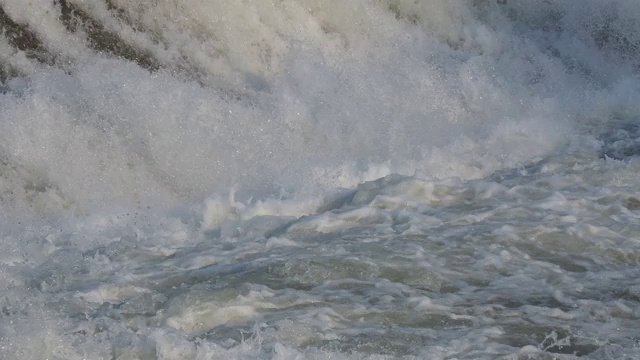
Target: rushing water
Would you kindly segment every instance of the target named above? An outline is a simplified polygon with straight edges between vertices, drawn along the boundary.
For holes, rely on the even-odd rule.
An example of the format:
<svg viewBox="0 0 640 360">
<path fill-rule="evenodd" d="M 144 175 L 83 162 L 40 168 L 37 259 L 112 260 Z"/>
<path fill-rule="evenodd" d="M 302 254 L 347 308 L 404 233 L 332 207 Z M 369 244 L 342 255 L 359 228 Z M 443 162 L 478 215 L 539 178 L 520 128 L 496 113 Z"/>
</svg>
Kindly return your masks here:
<svg viewBox="0 0 640 360">
<path fill-rule="evenodd" d="M 0 359 L 440 359 L 640 359 L 640 13 L 638 0 L 261 0 L 0 0 Z"/>
</svg>

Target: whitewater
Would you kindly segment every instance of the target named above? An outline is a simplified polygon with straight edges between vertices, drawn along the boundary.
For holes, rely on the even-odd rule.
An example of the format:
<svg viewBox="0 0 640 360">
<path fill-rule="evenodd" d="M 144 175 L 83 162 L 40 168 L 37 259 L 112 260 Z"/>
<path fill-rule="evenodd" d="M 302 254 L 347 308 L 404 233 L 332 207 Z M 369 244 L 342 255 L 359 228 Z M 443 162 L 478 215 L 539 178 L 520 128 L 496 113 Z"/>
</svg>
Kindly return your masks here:
<svg viewBox="0 0 640 360">
<path fill-rule="evenodd" d="M 640 359 L 640 2 L 631 0 L 0 0 L 0 359 L 110 359 Z"/>
</svg>

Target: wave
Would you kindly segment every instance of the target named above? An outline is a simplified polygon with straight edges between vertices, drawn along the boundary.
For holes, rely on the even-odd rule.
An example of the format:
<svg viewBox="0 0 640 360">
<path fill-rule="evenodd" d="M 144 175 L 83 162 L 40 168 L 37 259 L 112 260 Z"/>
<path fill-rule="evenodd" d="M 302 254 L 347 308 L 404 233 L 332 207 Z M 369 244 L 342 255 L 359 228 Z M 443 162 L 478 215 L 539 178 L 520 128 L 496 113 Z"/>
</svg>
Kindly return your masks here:
<svg viewBox="0 0 640 360">
<path fill-rule="evenodd" d="M 288 197 L 322 193 L 347 188 L 394 173 L 437 179 L 454 176 L 466 179 L 485 177 L 496 171 L 534 162 L 568 145 L 577 135 L 599 140 L 601 124 L 613 121 L 633 121 L 640 116 L 639 93 L 640 6 L 630 1 L 441 1 L 419 2 L 404 0 L 335 1 L 303 0 L 213 2 L 96 0 L 86 1 L 39 1 L 1 0 L 0 11 L 0 201 L 5 208 L 51 213 L 81 212 L 110 202 L 170 206 L 236 188 L 238 198 Z"/>
</svg>

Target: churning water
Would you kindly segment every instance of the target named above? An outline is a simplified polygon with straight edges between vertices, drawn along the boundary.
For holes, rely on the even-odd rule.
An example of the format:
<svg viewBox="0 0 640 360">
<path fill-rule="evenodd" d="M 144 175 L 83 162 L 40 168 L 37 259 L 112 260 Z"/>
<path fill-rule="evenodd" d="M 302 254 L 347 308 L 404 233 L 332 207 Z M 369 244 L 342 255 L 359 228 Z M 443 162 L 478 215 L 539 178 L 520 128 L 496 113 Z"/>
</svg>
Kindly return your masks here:
<svg viewBox="0 0 640 360">
<path fill-rule="evenodd" d="M 640 13 L 638 0 L 235 0 L 0 0 L 0 359 L 570 359 L 640 359 Z"/>
</svg>

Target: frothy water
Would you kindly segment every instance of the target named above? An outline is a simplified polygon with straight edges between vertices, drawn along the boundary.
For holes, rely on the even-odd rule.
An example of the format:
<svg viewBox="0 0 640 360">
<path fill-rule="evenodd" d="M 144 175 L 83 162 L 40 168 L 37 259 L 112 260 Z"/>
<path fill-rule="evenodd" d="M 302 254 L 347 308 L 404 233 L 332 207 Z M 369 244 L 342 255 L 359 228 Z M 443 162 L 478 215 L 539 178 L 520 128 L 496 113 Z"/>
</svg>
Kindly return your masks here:
<svg viewBox="0 0 640 360">
<path fill-rule="evenodd" d="M 507 1 L 303 0 L 253 1 L 0 0 L 0 326 L 0 357 L 10 359 L 461 359 L 640 358 L 640 237 L 640 201 L 638 173 L 640 169 L 640 4 L 630 0 Z"/>
</svg>

